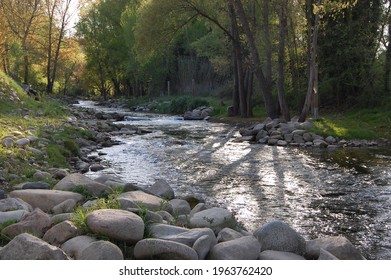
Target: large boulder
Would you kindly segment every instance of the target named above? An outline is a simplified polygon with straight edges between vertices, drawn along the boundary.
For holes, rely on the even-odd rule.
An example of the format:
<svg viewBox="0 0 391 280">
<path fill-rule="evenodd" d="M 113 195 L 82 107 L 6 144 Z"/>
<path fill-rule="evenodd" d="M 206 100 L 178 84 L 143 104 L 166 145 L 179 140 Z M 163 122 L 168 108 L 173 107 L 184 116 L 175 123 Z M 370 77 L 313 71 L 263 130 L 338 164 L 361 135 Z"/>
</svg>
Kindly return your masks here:
<svg viewBox="0 0 391 280">
<path fill-rule="evenodd" d="M 262 252 L 261 252 L 259 256 L 259 259 L 262 260 L 305 260 L 305 258 L 299 255 L 289 252 L 274 251 L 270 250 L 266 250 Z"/>
<path fill-rule="evenodd" d="M 19 222 L 23 217 L 29 213 L 30 212 L 28 212 L 24 210 L 13 210 L 15 211 L 0 212 L 0 224 L 12 221 L 16 221 Z"/>
<path fill-rule="evenodd" d="M 28 233 L 24 233 L 17 236 L 6 245 L 0 252 L 0 260 L 67 260 L 70 258 L 62 250 L 57 247 L 51 245 L 36 237 Z"/>
<path fill-rule="evenodd" d="M 81 188 L 89 194 L 96 197 L 100 197 L 109 193 L 113 192 L 112 188 L 105 185 L 97 182 L 82 174 L 76 173 L 69 175 L 65 177 L 59 182 L 55 185 L 54 190 L 70 191 L 74 191 L 79 188 Z"/>
<path fill-rule="evenodd" d="M 173 199 L 175 196 L 173 189 L 170 186 L 165 180 L 162 179 L 158 180 L 147 190 L 152 194 L 168 200 Z"/>
<path fill-rule="evenodd" d="M 127 211 L 123 210 L 107 209 L 103 209 L 94 211 L 89 214 L 86 219 L 86 223 L 89 228 L 93 233 L 100 234 L 107 236 L 112 239 L 120 241 L 124 241 L 128 243 L 134 244 L 143 238 L 144 232 L 144 223 L 142 219 L 134 213 Z"/>
<path fill-rule="evenodd" d="M 211 229 L 207 228 L 202 228 L 188 229 L 181 227 L 174 226 L 162 224 L 153 224 L 150 228 L 150 232 L 155 238 L 167 240 L 176 242 L 184 244 L 190 247 L 192 247 L 199 238 L 203 236 L 208 236 L 212 243 L 216 244 L 217 242 L 214 233 Z"/>
<path fill-rule="evenodd" d="M 96 241 L 97 241 L 97 239 L 93 237 L 84 235 L 82 235 L 70 239 L 61 245 L 61 249 L 70 257 L 74 259 L 79 259 L 82 255 L 82 251 L 86 248 L 92 243 Z"/>
<path fill-rule="evenodd" d="M 190 214 L 191 210 L 190 204 L 185 200 L 181 199 L 173 199 L 168 202 L 172 207 L 174 216 L 175 215 L 186 215 Z"/>
<path fill-rule="evenodd" d="M 278 221 L 272 221 L 262 226 L 255 231 L 254 235 L 258 240 L 261 245 L 261 251 L 269 250 L 278 251 L 291 252 L 303 256 L 306 251 L 306 243 L 304 238 L 295 230 L 285 223 L 277 220 Z"/>
<path fill-rule="evenodd" d="M 236 222 L 231 212 L 226 209 L 222 208 L 209 208 L 211 209 L 204 210 L 196 213 L 190 217 L 189 224 L 189 228 L 211 228 L 216 234 L 223 228 L 236 225 Z"/>
<path fill-rule="evenodd" d="M 220 243 L 213 247 L 209 253 L 208 259 L 215 260 L 256 260 L 259 255 L 261 247 L 257 239 L 253 236 L 245 236 L 240 238 Z"/>
<path fill-rule="evenodd" d="M 34 208 L 39 208 L 44 211 L 48 212 L 55 206 L 65 201 L 65 200 L 72 199 L 78 202 L 84 199 L 83 195 L 76 193 L 67 191 L 51 190 L 40 190 L 18 190 L 12 191 L 9 195 L 10 197 L 19 198 L 31 205 Z"/>
<path fill-rule="evenodd" d="M 312 259 L 318 259 L 320 255 L 320 248 L 328 252 L 337 258 L 341 260 L 362 260 L 365 258 L 361 254 L 359 250 L 346 238 L 342 236 L 336 236 L 334 237 L 320 238 L 318 239 L 307 241 L 307 250 L 306 254 L 307 258 Z"/>
<path fill-rule="evenodd" d="M 83 231 L 75 226 L 72 222 L 68 221 L 64 221 L 52 227 L 47 231 L 43 237 L 43 240 L 53 245 L 58 246 L 59 246 L 68 240 L 72 238 L 82 234 L 84 232 Z"/>
<path fill-rule="evenodd" d="M 34 211 L 25 215 L 20 222 L 13 224 L 9 225 L 2 230 L 2 233 L 12 238 L 22 233 L 27 232 L 33 234 L 38 237 L 42 237 L 48 229 L 52 226 L 52 222 L 50 216 L 45 213 L 39 209 L 35 209 Z"/>
<path fill-rule="evenodd" d="M 81 253 L 78 259 L 81 260 L 122 260 L 124 259 L 123 254 L 119 247 L 116 245 L 108 241 L 97 241 L 89 244 Z"/>
<path fill-rule="evenodd" d="M 33 210 L 32 206 L 27 203 L 24 201 L 18 198 L 7 198 L 5 199 L 1 199 L 0 202 L 0 212 L 4 212 L 14 210 L 24 210 L 30 212 Z"/>
<path fill-rule="evenodd" d="M 198 260 L 198 256 L 196 251 L 190 247 L 181 243 L 165 240 L 152 238 L 150 239 L 143 239 L 137 243 L 134 249 L 134 255 L 136 259 L 151 259 L 174 260 Z"/>
<path fill-rule="evenodd" d="M 131 192 L 122 193 L 118 198 L 122 209 L 132 208 L 145 207 L 150 210 L 154 211 L 161 210 L 165 210 L 172 213 L 172 207 L 166 201 L 159 197 L 146 193 L 142 191 L 133 191 Z"/>
</svg>

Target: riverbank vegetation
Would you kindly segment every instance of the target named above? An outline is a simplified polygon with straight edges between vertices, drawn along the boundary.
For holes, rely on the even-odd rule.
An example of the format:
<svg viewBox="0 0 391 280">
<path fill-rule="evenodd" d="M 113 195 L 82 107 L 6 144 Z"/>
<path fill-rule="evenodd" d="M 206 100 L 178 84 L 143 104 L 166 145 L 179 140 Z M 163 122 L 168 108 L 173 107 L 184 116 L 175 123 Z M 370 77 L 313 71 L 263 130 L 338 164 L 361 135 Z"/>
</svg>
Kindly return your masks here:
<svg viewBox="0 0 391 280">
<path fill-rule="evenodd" d="M 0 71 L 0 141 L 8 137 L 22 138 L 25 137 L 37 137 L 43 139 L 48 142 L 45 146 L 45 152 L 46 156 L 40 156 L 39 149 L 43 149 L 38 145 L 32 145 L 37 150 L 27 150 L 16 147 L 10 148 L 0 145 L 0 169 L 8 174 L 19 174 L 23 177 L 13 178 L 4 178 L 17 184 L 20 180 L 31 179 L 38 166 L 42 170 L 50 169 L 54 167 L 63 168 L 68 167 L 68 159 L 78 154 L 78 146 L 73 139 L 84 136 L 88 138 L 88 132 L 78 128 L 67 125 L 66 121 L 70 115 L 65 105 L 58 101 L 48 96 L 41 96 L 39 100 L 28 96 L 18 84 L 12 79 Z M 0 177 L 5 175 L 0 173 Z"/>
<path fill-rule="evenodd" d="M 302 122 L 308 116 L 317 118 L 319 113 L 323 119 L 318 122 L 318 129 L 349 137 L 374 137 L 379 134 L 389 137 L 379 130 L 390 127 L 387 113 L 375 113 L 384 124 L 372 126 L 372 113 L 390 110 L 391 39 L 391 8 L 388 2 L 379 0 L 359 1 L 302 0 L 298 1 L 276 0 L 241 1 L 155 0 L 112 0 L 90 1 L 66 0 L 38 0 L 20 1 L 2 0 L 0 4 L 0 59 L 2 71 L 19 83 L 30 84 L 44 96 L 89 96 L 107 99 L 124 98 L 130 102 L 157 99 L 155 109 L 162 112 L 179 113 L 198 104 L 203 105 L 207 103 L 215 108 L 215 116 L 227 115 L 227 106 L 232 117 L 280 117 L 288 120 L 293 116 L 298 116 Z M 357 119 L 369 124 L 370 132 L 342 132 L 353 125 Z M 4 103 L 0 108 L 4 112 L 13 110 Z M 346 120 L 340 116 L 334 112 L 346 112 Z"/>
</svg>

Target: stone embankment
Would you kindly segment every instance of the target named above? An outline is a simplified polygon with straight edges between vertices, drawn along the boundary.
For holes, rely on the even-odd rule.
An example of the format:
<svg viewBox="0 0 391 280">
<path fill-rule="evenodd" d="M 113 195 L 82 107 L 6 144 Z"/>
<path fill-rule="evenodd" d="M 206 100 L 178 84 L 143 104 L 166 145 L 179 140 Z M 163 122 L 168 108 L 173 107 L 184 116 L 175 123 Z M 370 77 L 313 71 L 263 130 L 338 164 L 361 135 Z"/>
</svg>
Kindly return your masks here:
<svg viewBox="0 0 391 280">
<path fill-rule="evenodd" d="M 261 123 L 255 124 L 248 127 L 240 129 L 241 137 L 235 140 L 239 142 L 249 141 L 272 146 L 287 146 L 306 147 L 325 148 L 332 149 L 346 147 L 369 147 L 387 144 L 387 139 L 379 139 L 378 141 L 360 140 L 351 140 L 349 141 L 331 136 L 322 137 L 310 131 L 314 129 L 314 125 L 309 121 L 302 123 L 294 120 L 289 122 L 286 122 L 279 119 L 268 119 Z"/>
<path fill-rule="evenodd" d="M 11 223 L 1 230 L 2 239 L 9 238 L 9 242 L 0 249 L 0 259 L 5 260 L 30 259 L 66 260 L 70 259 L 83 260 L 161 259 L 198 260 L 299 260 L 314 259 L 325 260 L 348 259 L 364 259 L 360 253 L 345 237 L 339 236 L 310 240 L 306 240 L 293 228 L 282 221 L 271 221 L 263 225 L 253 232 L 248 232 L 239 225 L 231 212 L 223 208 L 206 208 L 205 203 L 193 197 L 177 198 L 168 183 L 162 180 L 147 188 L 142 188 L 122 182 L 116 178 L 105 176 L 93 180 L 80 173 L 74 173 L 66 176 L 55 185 L 53 189 L 20 189 L 11 191 L 6 198 L 0 199 L 0 224 Z M 90 208 L 98 204 L 97 199 L 103 195 L 113 192 L 113 185 L 122 186 L 123 192 L 116 199 L 117 205 L 116 209 L 104 208 Z M 77 226 L 75 219 L 80 211 L 85 208 L 84 226 Z M 73 191 L 82 188 L 83 195 Z"/>
</svg>

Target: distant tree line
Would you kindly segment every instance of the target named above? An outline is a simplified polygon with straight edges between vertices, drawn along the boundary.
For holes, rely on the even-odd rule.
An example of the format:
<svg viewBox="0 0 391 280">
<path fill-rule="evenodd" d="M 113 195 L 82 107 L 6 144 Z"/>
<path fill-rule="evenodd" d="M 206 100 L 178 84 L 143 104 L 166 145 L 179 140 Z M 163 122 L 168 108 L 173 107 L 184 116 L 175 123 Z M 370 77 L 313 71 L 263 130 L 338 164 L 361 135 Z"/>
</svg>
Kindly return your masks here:
<svg viewBox="0 0 391 280">
<path fill-rule="evenodd" d="M 280 116 L 289 121 L 292 112 L 300 114 L 300 119 L 304 121 L 309 114 L 316 115 L 320 106 L 343 109 L 355 106 L 379 106 L 390 102 L 391 48 L 391 9 L 389 1 L 381 0 L 218 0 L 214 1 L 192 0 L 110 0 L 88 1 L 64 0 L 1 0 L 0 5 L 0 59 L 2 70 L 18 81 L 33 84 L 50 94 L 58 93 L 71 94 L 86 92 L 105 98 L 151 96 L 175 94 L 210 95 L 229 101 L 232 116 L 251 117 L 254 106 L 262 101 L 268 116 L 274 118 Z M 79 11 L 79 20 L 75 30 L 70 29 L 72 16 L 75 10 Z"/>
</svg>

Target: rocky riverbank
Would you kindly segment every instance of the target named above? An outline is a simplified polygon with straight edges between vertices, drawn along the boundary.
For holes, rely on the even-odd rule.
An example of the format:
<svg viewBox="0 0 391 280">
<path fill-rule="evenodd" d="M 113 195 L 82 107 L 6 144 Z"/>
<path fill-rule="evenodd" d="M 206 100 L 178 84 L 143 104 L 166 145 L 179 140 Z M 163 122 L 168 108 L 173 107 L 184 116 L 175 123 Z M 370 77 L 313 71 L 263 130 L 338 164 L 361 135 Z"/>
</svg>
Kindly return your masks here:
<svg viewBox="0 0 391 280">
<path fill-rule="evenodd" d="M 343 236 L 306 240 L 293 228 L 282 221 L 271 221 L 263 225 L 253 232 L 246 231 L 236 220 L 233 214 L 225 208 L 209 207 L 197 197 L 177 197 L 167 181 L 160 180 L 150 187 L 142 187 L 130 184 L 112 176 L 103 176 L 93 180 L 81 173 L 103 169 L 98 156 L 88 156 L 93 151 L 116 144 L 112 137 L 119 134 L 134 135 L 150 132 L 131 125 L 121 125 L 115 122 L 123 119 L 123 115 L 116 113 L 109 114 L 87 110 L 74 109 L 66 124 L 89 131 L 89 136 L 74 139 L 80 148 L 80 155 L 69 158 L 70 169 L 51 169 L 44 171 L 37 169 L 33 176 L 34 182 L 24 182 L 11 186 L 10 190 L 0 192 L 0 212 L 1 238 L 0 259 L 104 259 L 108 260 L 131 259 L 243 259 L 262 260 L 293 259 L 297 260 L 314 259 L 364 259 L 360 252 Z M 45 153 L 49 140 L 33 138 L 22 133 L 16 133 L 2 139 L 4 148 L 28 150 L 33 148 Z M 244 131 L 252 131 L 252 140 L 257 138 L 255 126 Z"/>
<path fill-rule="evenodd" d="M 322 136 L 312 132 L 315 127 L 310 121 L 300 123 L 296 118 L 289 122 L 286 122 L 280 119 L 273 119 L 268 118 L 264 122 L 253 124 L 239 130 L 241 137 L 235 140 L 239 142 L 246 141 L 273 146 L 284 146 L 305 147 L 326 148 L 330 149 L 350 147 L 371 147 L 389 145 L 390 143 L 387 139 L 369 140 L 346 140 L 331 136 Z"/>
<path fill-rule="evenodd" d="M 9 243 L 0 249 L 0 259 L 6 260 L 27 259 L 53 259 L 60 260 L 75 259 L 80 260 L 165 259 L 196 260 L 200 259 L 221 260 L 257 260 L 354 259 L 364 259 L 358 250 L 343 236 L 306 240 L 292 227 L 281 221 L 272 221 L 259 227 L 255 232 L 246 232 L 236 221 L 232 213 L 222 208 L 206 208 L 204 203 L 193 197 L 177 198 L 167 182 L 160 180 L 148 188 L 143 189 L 133 185 L 124 183 L 115 178 L 105 176 L 92 180 L 78 172 L 66 176 L 55 185 L 53 189 L 24 189 L 11 191 L 7 198 L 0 199 L 0 221 L 2 225 L 9 223 L 1 232 L 2 239 L 9 238 Z M 123 191 L 110 204 L 104 197 L 113 192 L 113 186 L 121 186 Z M 82 210 L 85 215 L 80 226 L 80 214 Z M 109 205 L 116 207 L 110 208 L 103 207 Z"/>
</svg>

